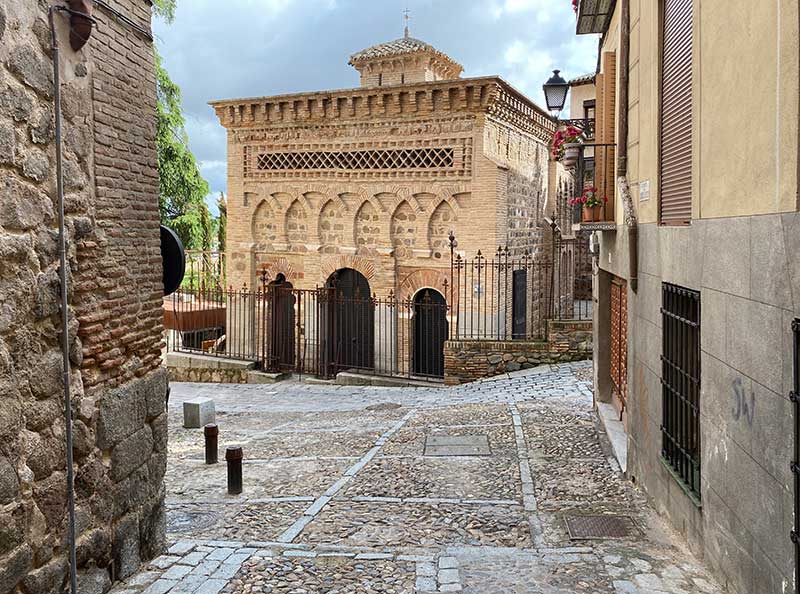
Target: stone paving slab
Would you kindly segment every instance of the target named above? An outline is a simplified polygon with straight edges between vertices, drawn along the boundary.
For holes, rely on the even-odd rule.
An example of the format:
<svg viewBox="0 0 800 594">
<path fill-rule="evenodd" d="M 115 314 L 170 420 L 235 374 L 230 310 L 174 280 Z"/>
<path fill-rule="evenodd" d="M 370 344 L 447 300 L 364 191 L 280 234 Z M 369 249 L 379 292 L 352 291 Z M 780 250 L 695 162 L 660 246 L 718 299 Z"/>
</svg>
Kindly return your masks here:
<svg viewBox="0 0 800 594">
<path fill-rule="evenodd" d="M 532 543 L 527 520 L 522 506 L 492 505 L 475 506 L 449 503 L 399 503 L 338 501 L 332 501 L 329 507 L 312 522 L 300 536 L 296 542 L 309 543 L 335 542 L 353 546 L 393 546 L 432 547 L 454 544 L 523 547 L 529 547 Z"/>
<path fill-rule="evenodd" d="M 409 423 L 409 427 L 422 426 L 448 426 L 471 425 L 511 424 L 511 418 L 505 408 L 490 404 L 449 406 L 432 410 L 420 411 Z"/>
<path fill-rule="evenodd" d="M 170 431 L 167 498 L 170 550 L 114 589 L 116 594 L 322 593 L 455 592 L 519 594 L 609 593 L 618 594 L 695 593 L 718 594 L 722 592 L 675 534 L 648 508 L 640 492 L 623 479 L 596 427 L 592 407 L 590 363 L 545 366 L 457 387 L 389 388 L 312 385 L 291 380 L 274 386 L 173 384 L 169 415 Z M 181 429 L 180 403 L 193 397 L 213 397 L 218 414 L 221 457 L 225 445 L 235 442 L 245 447 L 244 492 L 237 497 L 225 494 L 225 465 L 203 465 L 202 431 Z M 629 513 L 643 530 L 621 541 L 570 540 L 564 521 L 565 514 Z M 485 435 L 489 444 L 489 456 L 424 456 L 426 439 Z"/>
<path fill-rule="evenodd" d="M 254 503 L 236 504 L 232 503 L 168 505 L 167 515 L 168 535 L 178 538 L 213 538 L 246 541 L 257 540 L 261 541 L 274 540 L 293 523 L 295 519 L 309 504 L 308 502 L 275 502 L 273 503 Z"/>
<path fill-rule="evenodd" d="M 320 496 L 353 462 L 349 459 L 323 459 L 306 458 L 262 461 L 252 461 L 245 459 L 243 466 L 243 492 L 241 498 L 266 498 L 284 496 Z M 166 477 L 168 500 L 180 500 L 186 497 L 226 501 L 232 500 L 227 494 L 227 473 L 224 461 L 215 465 L 207 465 L 200 461 L 193 460 L 178 464 L 168 464 L 168 471 Z"/>
<path fill-rule="evenodd" d="M 403 455 L 424 456 L 426 440 L 430 436 L 462 436 L 480 434 L 488 436 L 490 452 L 495 456 L 516 456 L 516 448 L 513 426 L 509 425 L 470 426 L 428 427 L 411 427 L 400 430 L 385 446 L 381 451 L 381 455 Z"/>
<path fill-rule="evenodd" d="M 362 472 L 343 492 L 344 497 L 362 496 L 407 498 L 414 497 L 473 499 L 509 499 L 521 502 L 521 485 L 519 481 L 519 466 L 513 458 L 457 457 L 441 458 L 429 458 L 412 457 L 408 458 L 376 458 Z"/>
<path fill-rule="evenodd" d="M 377 592 L 388 594 L 413 594 L 416 581 L 415 562 L 391 559 L 368 559 L 345 556 L 316 556 L 312 558 L 296 556 L 257 556 L 246 561 L 224 589 L 224 594 L 241 594 L 253 592 L 268 592 L 272 594 L 294 594 L 300 592 L 339 592 L 351 594 L 373 594 Z"/>
</svg>

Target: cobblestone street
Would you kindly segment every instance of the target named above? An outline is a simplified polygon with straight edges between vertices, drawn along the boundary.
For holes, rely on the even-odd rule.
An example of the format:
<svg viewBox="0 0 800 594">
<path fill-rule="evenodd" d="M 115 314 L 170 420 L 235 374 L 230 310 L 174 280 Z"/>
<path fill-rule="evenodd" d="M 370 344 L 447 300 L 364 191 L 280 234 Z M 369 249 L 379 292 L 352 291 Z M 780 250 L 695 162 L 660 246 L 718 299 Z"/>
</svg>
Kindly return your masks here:
<svg viewBox="0 0 800 594">
<path fill-rule="evenodd" d="M 115 589 L 116 594 L 319 593 L 364 593 L 461 592 L 473 594 L 543 593 L 715 593 L 721 591 L 680 540 L 655 516 L 637 490 L 622 477 L 595 425 L 590 389 L 591 363 L 542 367 L 455 388 L 389 388 L 316 385 L 294 381 L 271 385 L 173 384 L 169 410 L 169 454 L 167 485 L 169 551 Z M 202 430 L 182 429 L 181 401 L 198 396 L 212 397 L 216 402 L 221 460 L 228 444 L 244 448 L 244 492 L 239 496 L 227 496 L 225 464 L 204 465 Z M 613 516 L 619 538 L 582 538 L 580 522 L 590 515 Z"/>
</svg>

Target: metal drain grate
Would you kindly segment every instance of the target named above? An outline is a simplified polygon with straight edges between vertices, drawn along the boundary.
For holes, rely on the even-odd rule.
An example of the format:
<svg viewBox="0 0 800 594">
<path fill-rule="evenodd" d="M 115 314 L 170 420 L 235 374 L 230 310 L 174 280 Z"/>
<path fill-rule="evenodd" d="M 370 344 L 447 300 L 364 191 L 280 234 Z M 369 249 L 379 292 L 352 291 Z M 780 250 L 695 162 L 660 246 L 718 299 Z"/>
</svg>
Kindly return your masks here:
<svg viewBox="0 0 800 594">
<path fill-rule="evenodd" d="M 425 441 L 424 456 L 490 456 L 491 452 L 487 435 L 465 435 L 459 436 L 437 435 L 429 435 Z"/>
<path fill-rule="evenodd" d="M 583 515 L 579 516 L 565 516 L 565 520 L 571 540 L 628 538 L 639 534 L 639 530 L 633 519 L 629 516 L 607 515 Z"/>
<path fill-rule="evenodd" d="M 179 510 L 168 510 L 166 515 L 167 531 L 171 533 L 179 533 L 190 532 L 210 527 L 215 524 L 219 516 L 212 512 L 190 512 Z"/>
</svg>

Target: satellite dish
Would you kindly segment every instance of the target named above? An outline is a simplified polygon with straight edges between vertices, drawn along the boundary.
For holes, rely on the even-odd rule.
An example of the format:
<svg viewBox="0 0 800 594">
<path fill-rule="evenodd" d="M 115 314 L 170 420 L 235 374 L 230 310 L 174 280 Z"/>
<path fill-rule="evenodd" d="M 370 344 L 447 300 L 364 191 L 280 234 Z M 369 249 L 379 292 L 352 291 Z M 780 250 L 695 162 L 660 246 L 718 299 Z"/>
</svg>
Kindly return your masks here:
<svg viewBox="0 0 800 594">
<path fill-rule="evenodd" d="M 160 227 L 161 250 L 163 265 L 163 283 L 165 296 L 172 294 L 177 290 L 183 280 L 185 272 L 185 255 L 184 248 L 180 239 L 174 231 L 162 225 Z"/>
</svg>

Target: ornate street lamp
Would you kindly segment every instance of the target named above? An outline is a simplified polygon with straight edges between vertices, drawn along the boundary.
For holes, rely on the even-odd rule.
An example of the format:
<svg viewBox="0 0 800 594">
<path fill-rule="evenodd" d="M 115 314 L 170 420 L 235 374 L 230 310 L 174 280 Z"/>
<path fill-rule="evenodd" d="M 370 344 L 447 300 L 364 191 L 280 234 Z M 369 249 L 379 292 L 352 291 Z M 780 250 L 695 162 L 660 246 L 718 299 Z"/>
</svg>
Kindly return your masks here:
<svg viewBox="0 0 800 594">
<path fill-rule="evenodd" d="M 569 89 L 569 83 L 560 76 L 560 70 L 554 70 L 553 75 L 543 86 L 547 106 L 549 111 L 554 112 L 560 112 L 564 107 Z"/>
</svg>

